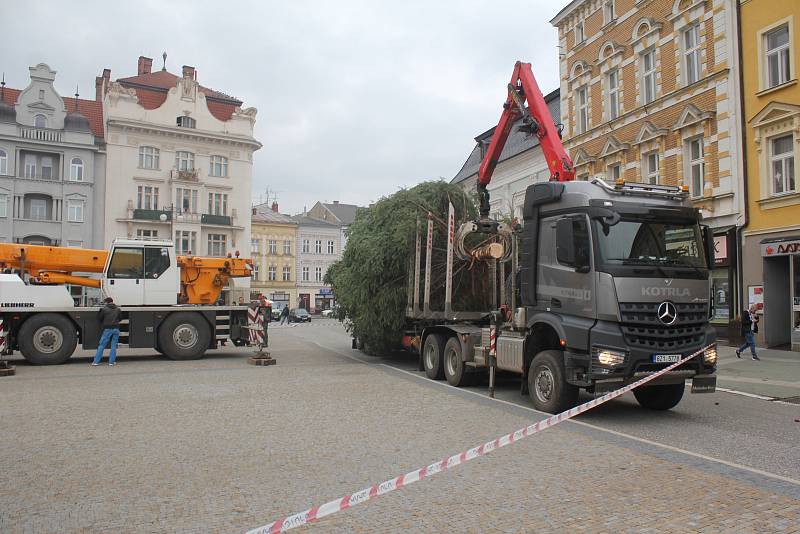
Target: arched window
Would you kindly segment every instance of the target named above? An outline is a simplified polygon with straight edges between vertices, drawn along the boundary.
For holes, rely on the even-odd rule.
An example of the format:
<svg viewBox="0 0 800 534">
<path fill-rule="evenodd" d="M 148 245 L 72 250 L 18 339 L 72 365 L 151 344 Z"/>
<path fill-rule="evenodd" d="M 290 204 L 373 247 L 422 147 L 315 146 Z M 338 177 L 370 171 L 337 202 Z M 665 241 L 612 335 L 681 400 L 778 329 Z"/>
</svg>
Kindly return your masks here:
<svg viewBox="0 0 800 534">
<path fill-rule="evenodd" d="M 210 168 L 209 172 L 210 176 L 221 177 L 227 177 L 228 171 L 228 159 L 223 156 L 213 155 L 210 159 Z"/>
<path fill-rule="evenodd" d="M 44 115 L 40 114 L 37 114 L 34 118 L 34 124 L 35 128 L 46 128 L 47 126 L 47 119 Z"/>
<path fill-rule="evenodd" d="M 82 159 L 76 157 L 71 159 L 70 172 L 70 180 L 75 181 L 83 181 L 84 177 L 84 164 Z"/>
<path fill-rule="evenodd" d="M 4 149 L 0 149 L 0 175 L 4 175 L 8 174 L 7 159 L 8 161 L 7 154 Z"/>
<path fill-rule="evenodd" d="M 176 120 L 177 126 L 189 128 L 195 128 L 195 119 L 187 116 L 179 116 Z"/>
</svg>

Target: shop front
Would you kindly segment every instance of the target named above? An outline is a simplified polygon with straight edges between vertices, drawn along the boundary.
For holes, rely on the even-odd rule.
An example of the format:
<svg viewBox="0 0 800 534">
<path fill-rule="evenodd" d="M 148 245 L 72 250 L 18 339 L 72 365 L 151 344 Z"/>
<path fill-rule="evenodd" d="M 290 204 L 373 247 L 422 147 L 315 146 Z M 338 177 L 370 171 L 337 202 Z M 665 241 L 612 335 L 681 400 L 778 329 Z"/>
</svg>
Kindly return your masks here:
<svg viewBox="0 0 800 534">
<path fill-rule="evenodd" d="M 717 332 L 718 339 L 731 339 L 730 329 L 732 320 L 736 317 L 736 296 L 738 292 L 736 288 L 737 281 L 736 254 L 736 228 L 716 229 L 714 239 L 715 259 L 714 267 L 711 274 L 712 282 L 712 295 L 713 313 L 711 321 Z M 734 331 L 733 337 L 737 336 Z"/>
<path fill-rule="evenodd" d="M 761 254 L 763 261 L 763 294 L 760 298 L 757 292 L 758 288 L 754 288 L 753 297 L 758 305 L 758 299 L 763 298 L 764 334 L 765 344 L 769 347 L 789 349 L 800 352 L 800 235 L 791 237 L 767 239 L 761 240 Z"/>
<path fill-rule="evenodd" d="M 319 292 L 315 296 L 315 313 L 321 313 L 322 311 L 331 309 L 333 305 L 334 301 L 333 293 L 332 289 L 328 288 L 320 288 Z"/>
</svg>

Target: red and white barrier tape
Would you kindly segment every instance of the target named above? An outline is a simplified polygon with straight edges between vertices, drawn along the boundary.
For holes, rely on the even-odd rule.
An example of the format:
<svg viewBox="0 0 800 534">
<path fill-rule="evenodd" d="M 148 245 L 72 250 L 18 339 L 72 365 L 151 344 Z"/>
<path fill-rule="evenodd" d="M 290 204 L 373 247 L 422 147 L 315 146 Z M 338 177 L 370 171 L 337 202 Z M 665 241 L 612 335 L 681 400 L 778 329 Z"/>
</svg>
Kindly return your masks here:
<svg viewBox="0 0 800 534">
<path fill-rule="evenodd" d="M 637 381 L 573 408 L 550 417 L 463 452 L 408 473 L 369 487 L 343 497 L 272 522 L 263 526 L 247 531 L 247 534 L 270 534 L 282 532 L 316 521 L 324 517 L 352 507 L 449 469 L 484 455 L 565 421 L 624 394 L 666 373 L 701 354 L 713 345 L 709 345 L 667 367 Z"/>
<path fill-rule="evenodd" d="M 2 356 L 4 351 L 5 351 L 6 345 L 6 339 L 4 327 L 4 323 L 3 319 L 0 319 L 0 356 Z"/>
</svg>

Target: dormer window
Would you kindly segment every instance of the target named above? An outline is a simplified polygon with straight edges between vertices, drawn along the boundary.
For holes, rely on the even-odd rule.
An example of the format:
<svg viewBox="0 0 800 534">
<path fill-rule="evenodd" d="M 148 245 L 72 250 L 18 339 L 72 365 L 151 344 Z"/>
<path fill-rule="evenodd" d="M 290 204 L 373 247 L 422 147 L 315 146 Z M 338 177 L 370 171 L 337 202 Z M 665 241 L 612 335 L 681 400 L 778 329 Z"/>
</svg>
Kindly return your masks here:
<svg viewBox="0 0 800 534">
<path fill-rule="evenodd" d="M 194 119 L 188 116 L 178 116 L 176 122 L 177 122 L 177 126 L 181 127 L 190 128 L 196 128 L 196 123 Z"/>
<path fill-rule="evenodd" d="M 37 128 L 47 128 L 47 119 L 44 115 L 40 114 L 37 114 L 34 118 L 34 127 Z"/>
</svg>

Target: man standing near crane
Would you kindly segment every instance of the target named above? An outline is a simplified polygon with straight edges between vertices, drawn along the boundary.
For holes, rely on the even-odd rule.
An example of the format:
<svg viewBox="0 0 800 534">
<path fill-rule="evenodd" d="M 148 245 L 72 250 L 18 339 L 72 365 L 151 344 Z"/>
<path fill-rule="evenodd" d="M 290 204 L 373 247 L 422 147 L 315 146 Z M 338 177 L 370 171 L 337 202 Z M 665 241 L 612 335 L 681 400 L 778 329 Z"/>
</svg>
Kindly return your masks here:
<svg viewBox="0 0 800 534">
<path fill-rule="evenodd" d="M 102 358 L 104 349 L 110 340 L 109 366 L 115 366 L 117 345 L 120 334 L 120 327 L 121 310 L 113 301 L 111 297 L 105 299 L 105 306 L 98 311 L 98 318 L 100 319 L 102 327 L 102 335 L 93 361 L 92 366 L 98 366 Z"/>
</svg>

